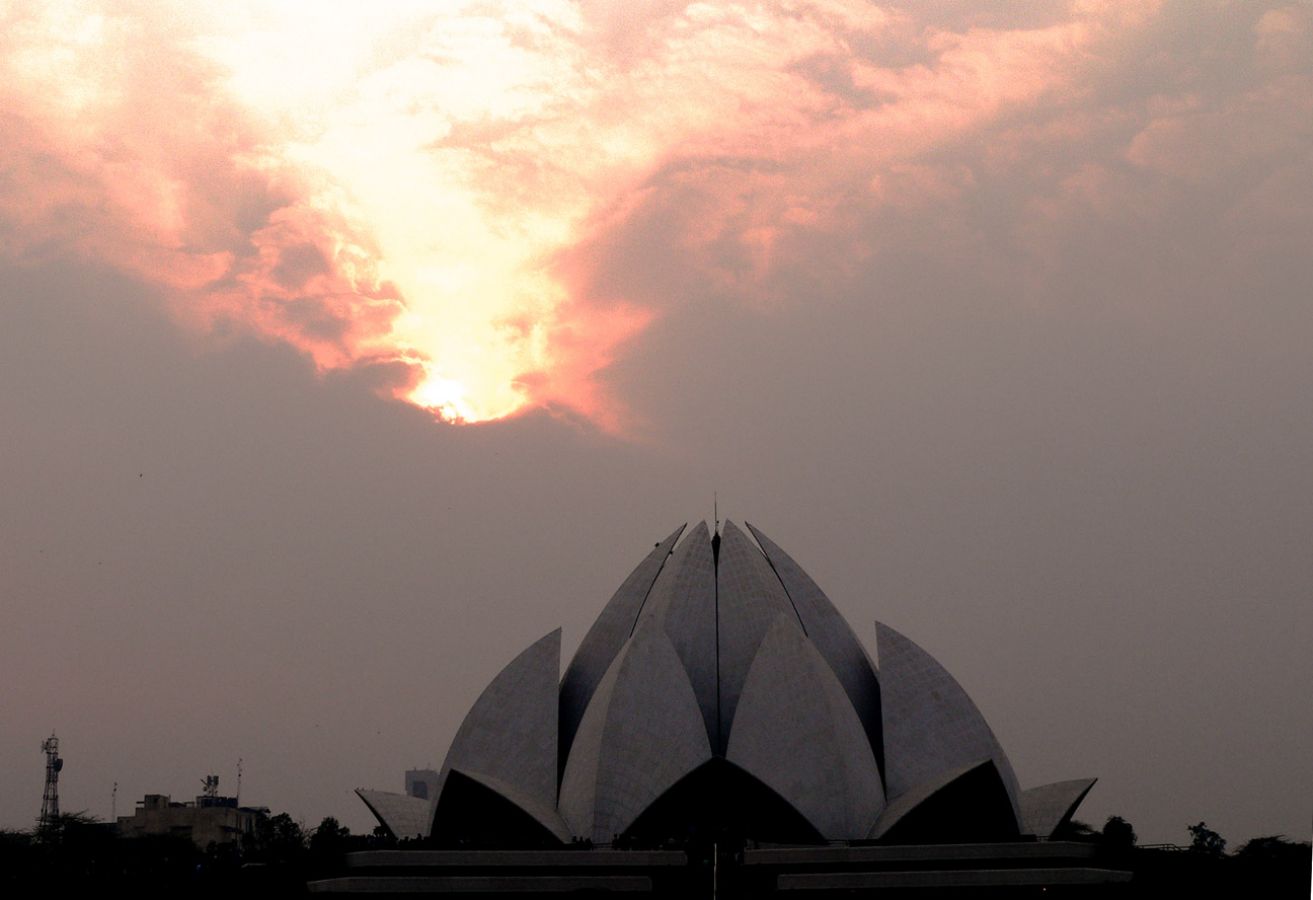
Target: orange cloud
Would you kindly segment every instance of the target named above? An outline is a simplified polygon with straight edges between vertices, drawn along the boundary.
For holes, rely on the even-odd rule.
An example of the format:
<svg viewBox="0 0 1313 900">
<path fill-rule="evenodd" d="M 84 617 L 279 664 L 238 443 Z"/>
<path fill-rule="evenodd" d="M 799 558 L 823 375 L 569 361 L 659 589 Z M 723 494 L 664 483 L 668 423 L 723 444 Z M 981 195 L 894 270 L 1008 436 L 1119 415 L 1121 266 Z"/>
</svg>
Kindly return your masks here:
<svg viewBox="0 0 1313 900">
<path fill-rule="evenodd" d="M 623 404 L 607 390 L 605 370 L 651 321 L 683 300 L 623 276 L 621 255 L 642 256 L 708 290 L 748 302 L 794 302 L 774 275 L 795 266 L 845 279 L 882 239 L 861 224 L 883 209 L 914 215 L 946 208 L 998 173 L 1033 164 L 1037 147 L 1073 147 L 1134 120 L 1139 132 L 1113 154 L 1039 166 L 1035 175 L 1053 191 L 1023 206 L 1039 223 L 1084 203 L 1105 206 L 1111 166 L 1167 167 L 1206 115 L 1179 108 L 1168 116 L 1096 107 L 1091 86 L 1125 55 L 1157 13 L 1153 3 L 1073 2 L 1010 26 L 997 11 L 945 11 L 947 23 L 860 2 L 809 0 L 762 4 L 568 2 L 411 4 L 316 7 L 313 17 L 293 2 L 225 5 L 222 15 L 185 4 L 85 2 L 7 10 L 0 22 L 0 97 L 5 113 L 0 201 L 6 252 L 16 257 L 74 254 L 109 262 L 170 288 L 179 317 L 202 326 L 221 321 L 297 347 L 324 369 L 391 362 L 405 372 L 393 392 L 451 421 L 478 422 L 538 407 L 578 414 L 616 433 L 630 427 Z M 1286 59 L 1307 35 L 1307 19 L 1293 7 L 1258 18 L 1252 37 L 1257 52 Z"/>
</svg>

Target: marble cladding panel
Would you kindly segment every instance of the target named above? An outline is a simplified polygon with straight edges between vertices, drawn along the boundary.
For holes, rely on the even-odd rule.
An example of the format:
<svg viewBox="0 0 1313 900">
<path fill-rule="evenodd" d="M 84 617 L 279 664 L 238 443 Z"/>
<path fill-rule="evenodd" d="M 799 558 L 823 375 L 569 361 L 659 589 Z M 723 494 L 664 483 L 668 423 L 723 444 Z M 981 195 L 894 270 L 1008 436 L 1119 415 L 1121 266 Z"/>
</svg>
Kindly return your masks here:
<svg viewBox="0 0 1313 900">
<path fill-rule="evenodd" d="M 984 758 L 993 759 L 1017 813 L 1017 778 L 999 742 L 974 703 L 952 676 L 928 653 L 894 629 L 877 622 L 877 645 L 880 662 L 887 793 L 891 799 L 921 784 L 934 781 L 944 773 Z"/>
<path fill-rule="evenodd" d="M 996 769 L 992 759 L 986 758 L 941 771 L 933 778 L 922 782 L 891 799 L 869 834 L 871 839 L 879 839 L 902 822 L 904 818 L 942 791 L 950 789 L 958 780 L 976 776 L 979 770 L 986 767 Z"/>
<path fill-rule="evenodd" d="M 621 650 L 599 682 L 580 722 L 562 773 L 558 798 L 558 811 L 570 828 L 572 835 L 591 838 L 595 816 L 598 774 L 612 701 L 623 661 L 632 642 L 632 637 Z"/>
<path fill-rule="evenodd" d="M 458 767 L 454 767 L 449 771 L 458 773 L 481 785 L 486 789 L 500 796 L 536 821 L 562 843 L 568 842 L 571 836 L 570 830 L 557 810 L 555 804 L 544 803 L 541 797 L 528 794 L 517 787 L 499 779 L 476 772 L 468 772 Z"/>
<path fill-rule="evenodd" d="M 880 686 L 875 668 L 865 647 L 833 604 L 802 567 L 768 537 L 749 523 L 748 527 L 762 549 L 789 596 L 807 635 L 831 667 L 841 683 L 860 719 L 878 763 L 883 771 L 883 746 Z"/>
<path fill-rule="evenodd" d="M 722 529 L 716 581 L 719 615 L 718 642 L 720 747 L 724 747 L 732 727 L 743 685 L 766 631 L 782 616 L 801 634 L 802 628 L 791 602 L 765 558 L 744 533 L 732 522 L 726 521 Z"/>
<path fill-rule="evenodd" d="M 638 630 L 603 679 L 581 724 L 562 782 L 560 810 L 574 834 L 607 844 L 624 831 L 654 801 L 680 779 L 711 758 L 711 750 L 698 702 L 678 654 L 661 628 Z"/>
<path fill-rule="evenodd" d="M 434 807 L 431 801 L 400 793 L 359 789 L 356 793 L 380 822 L 398 839 L 405 839 L 428 835 L 431 827 Z"/>
<path fill-rule="evenodd" d="M 715 564 L 712 552 L 710 532 L 705 522 L 699 522 L 681 541 L 654 584 L 635 631 L 635 635 L 650 627 L 662 629 L 678 655 L 698 703 L 708 738 L 715 746 L 718 732 L 718 714 L 716 647 L 716 599 Z"/>
<path fill-rule="evenodd" d="M 1070 820 L 1079 805 L 1098 779 L 1085 778 L 1052 783 L 1025 790 L 1018 796 L 1023 833 L 1034 835 L 1042 839 L 1050 838 L 1056 830 Z"/>
<path fill-rule="evenodd" d="M 562 767 L 577 728 L 592 695 L 602 677 L 630 635 L 655 581 L 685 526 L 681 525 L 644 558 L 610 599 L 584 638 L 569 665 L 560 686 L 559 736 Z"/>
<path fill-rule="evenodd" d="M 727 758 L 765 783 L 798 810 L 827 840 L 864 839 L 884 807 L 883 789 L 875 760 L 864 730 L 841 683 L 811 643 L 785 616 L 780 615 L 764 637 L 746 680 L 728 745 Z"/>
<path fill-rule="evenodd" d="M 558 755 L 557 742 L 558 714 L 557 705 L 561 631 L 557 629 L 529 647 L 504 668 L 485 689 L 464 719 L 449 749 L 440 777 L 439 795 L 447 773 L 453 766 L 469 773 L 478 773 L 505 783 L 549 806 L 554 806 L 557 792 Z"/>
</svg>

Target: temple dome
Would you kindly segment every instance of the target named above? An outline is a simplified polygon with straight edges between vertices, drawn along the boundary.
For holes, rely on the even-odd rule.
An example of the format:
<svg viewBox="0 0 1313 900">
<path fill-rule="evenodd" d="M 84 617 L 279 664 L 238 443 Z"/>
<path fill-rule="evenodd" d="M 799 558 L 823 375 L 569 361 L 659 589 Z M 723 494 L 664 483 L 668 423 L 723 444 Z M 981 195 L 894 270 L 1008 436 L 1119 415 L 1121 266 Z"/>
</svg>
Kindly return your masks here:
<svg viewBox="0 0 1313 900">
<path fill-rule="evenodd" d="M 785 842 L 1006 840 L 1041 831 L 1044 839 L 1068 820 L 1093 781 L 1062 782 L 1022 791 L 1003 748 L 965 691 L 932 656 L 893 629 L 877 624 L 878 671 L 858 636 L 808 574 L 760 530 L 728 522 L 715 534 L 705 522 L 673 532 L 641 561 L 604 607 L 560 679 L 560 630 L 537 642 L 508 664 L 475 702 L 447 752 L 428 832 L 437 844 L 498 847 L 543 846 L 581 839 L 597 844 L 669 842 L 703 838 Z M 390 802 L 381 792 L 365 792 L 371 811 L 399 837 L 415 832 L 415 805 Z M 405 808 L 405 819 L 392 823 L 388 811 Z"/>
</svg>

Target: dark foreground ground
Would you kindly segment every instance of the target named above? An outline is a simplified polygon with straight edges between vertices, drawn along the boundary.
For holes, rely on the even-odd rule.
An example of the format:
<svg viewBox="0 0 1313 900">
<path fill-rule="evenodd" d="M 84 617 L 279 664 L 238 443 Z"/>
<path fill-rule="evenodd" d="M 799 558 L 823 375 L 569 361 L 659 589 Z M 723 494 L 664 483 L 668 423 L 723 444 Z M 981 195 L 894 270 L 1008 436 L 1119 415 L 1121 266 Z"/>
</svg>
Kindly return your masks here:
<svg viewBox="0 0 1313 900">
<path fill-rule="evenodd" d="M 83 895 L 93 891 L 130 891 L 139 896 L 295 896 L 307 894 L 307 883 L 349 876 L 347 853 L 406 848 L 382 835 L 351 835 L 330 818 L 312 831 L 304 830 L 286 816 L 275 816 L 261 831 L 240 843 L 201 850 L 182 836 L 120 838 L 107 826 L 70 817 L 46 834 L 0 832 L 0 897 L 23 897 L 46 893 Z M 1164 847 L 1104 846 L 1099 849 L 1098 865 L 1132 872 L 1132 881 L 1079 892 L 1086 897 L 1151 898 L 1203 896 L 1246 898 L 1304 898 L 1310 896 L 1310 844 L 1273 837 L 1252 839 L 1232 854 Z M 774 893 L 762 883 L 737 878 L 745 890 L 733 890 L 744 856 L 720 847 L 720 898 Z M 678 879 L 681 896 L 711 895 L 711 865 L 708 853 L 689 852 L 686 873 Z M 939 896 L 935 891 L 895 892 L 920 897 Z M 865 891 L 838 891 L 835 896 L 871 895 Z M 963 898 L 980 892 L 958 890 L 950 895 Z"/>
</svg>

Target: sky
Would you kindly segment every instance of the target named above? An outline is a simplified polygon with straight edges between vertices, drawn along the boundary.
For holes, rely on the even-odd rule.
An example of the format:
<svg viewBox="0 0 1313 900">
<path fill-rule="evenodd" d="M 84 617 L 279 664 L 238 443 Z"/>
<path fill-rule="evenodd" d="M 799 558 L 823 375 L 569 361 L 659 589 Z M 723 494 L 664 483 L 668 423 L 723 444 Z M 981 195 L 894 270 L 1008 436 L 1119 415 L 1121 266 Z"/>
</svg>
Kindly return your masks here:
<svg viewBox="0 0 1313 900">
<path fill-rule="evenodd" d="M 507 2 L 362 4 L 101 2 L 0 3 L 0 825 L 29 828 L 40 810 L 45 736 L 61 738 L 63 809 L 125 814 L 145 792 L 191 798 L 211 772 L 231 791 L 242 759 L 242 801 L 367 831 L 373 821 L 352 788 L 400 789 L 405 768 L 436 765 L 477 693 L 522 647 L 561 625 L 566 658 L 629 569 L 678 524 L 721 516 L 759 526 L 811 573 L 873 652 L 877 618 L 936 655 L 979 704 L 1026 786 L 1097 775 L 1079 819 L 1128 818 L 1144 841 L 1184 843 L 1200 819 L 1234 843 L 1275 832 L 1307 840 L 1313 815 L 1313 653 L 1313 69 L 1313 4 L 1276 2 L 856 3 Z"/>
</svg>

